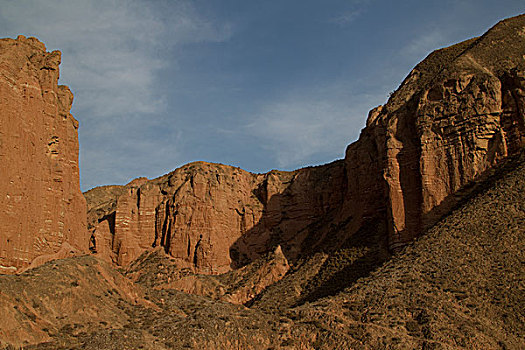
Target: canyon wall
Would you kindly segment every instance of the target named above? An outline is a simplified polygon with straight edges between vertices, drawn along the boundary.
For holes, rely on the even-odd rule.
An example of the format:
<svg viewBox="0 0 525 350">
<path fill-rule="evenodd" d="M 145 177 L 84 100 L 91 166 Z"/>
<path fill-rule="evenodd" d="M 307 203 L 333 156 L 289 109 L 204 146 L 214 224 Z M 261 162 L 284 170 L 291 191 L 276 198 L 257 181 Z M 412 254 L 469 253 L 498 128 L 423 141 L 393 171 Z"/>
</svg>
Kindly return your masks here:
<svg viewBox="0 0 525 350">
<path fill-rule="evenodd" d="M 302 169 L 294 172 L 273 171 L 266 174 L 253 174 L 231 166 L 201 162 L 191 163 L 155 180 L 138 179 L 125 186 L 96 188 L 86 193 L 90 207 L 89 226 L 92 232 L 92 250 L 101 256 L 120 265 L 126 265 L 149 248 L 160 246 L 184 266 L 192 267 L 200 273 L 221 273 L 245 265 L 280 244 L 288 257 L 295 258 L 302 253 L 301 243 L 311 230 L 309 226 L 341 206 L 343 193 L 332 189 L 345 186 L 343 167 L 340 161 L 328 166 Z"/>
<path fill-rule="evenodd" d="M 45 46 L 36 39 L 20 36 L 16 39 L 0 39 L 0 203 L 0 272 L 14 272 L 29 265 L 36 257 L 55 254 L 68 242 L 67 249 L 87 251 L 89 237 L 86 227 L 86 204 L 79 187 L 79 182 L 77 122 L 70 113 L 73 97 L 69 88 L 58 84 L 61 55 L 60 51 L 46 52 Z"/>
<path fill-rule="evenodd" d="M 505 159 L 518 153 L 525 143 L 525 15 L 499 22 L 484 35 L 432 53 L 413 70 L 385 105 L 372 109 L 358 141 L 347 147 L 345 159 L 325 165 L 288 172 L 272 171 L 266 174 L 252 174 L 237 168 L 201 162 L 191 163 L 155 180 L 139 179 L 125 186 L 96 188 L 86 194 L 90 207 L 89 222 L 92 235 L 92 251 L 120 265 L 126 265 L 150 247 L 162 246 L 168 254 L 200 273 L 219 273 L 240 267 L 279 245 L 290 263 L 314 251 L 335 249 L 352 239 L 375 240 L 378 247 L 374 254 L 400 248 L 433 224 L 466 196 Z"/>
<path fill-rule="evenodd" d="M 385 196 L 389 211 L 389 244 L 392 249 L 403 246 L 451 210 L 479 182 L 486 178 L 502 160 L 517 153 L 525 144 L 525 29 L 525 15 L 503 20 L 482 36 L 432 53 L 412 71 L 385 106 L 377 108 L 371 112 L 364 133 L 373 134 L 381 155 L 379 161 L 386 187 Z"/>
</svg>

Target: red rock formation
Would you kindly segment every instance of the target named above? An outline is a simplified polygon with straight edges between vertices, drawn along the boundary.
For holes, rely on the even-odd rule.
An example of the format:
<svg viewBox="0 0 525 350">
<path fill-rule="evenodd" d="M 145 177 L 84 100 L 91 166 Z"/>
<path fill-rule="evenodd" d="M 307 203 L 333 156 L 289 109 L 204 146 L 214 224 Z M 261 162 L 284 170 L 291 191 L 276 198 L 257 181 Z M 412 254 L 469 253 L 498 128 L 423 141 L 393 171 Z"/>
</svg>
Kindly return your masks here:
<svg viewBox="0 0 525 350">
<path fill-rule="evenodd" d="M 0 232 L 0 272 L 14 272 L 29 265 L 37 256 L 51 255 L 60 251 L 62 244 L 67 242 L 80 251 L 87 251 L 89 238 L 86 228 L 86 204 L 79 187 L 77 122 L 69 112 L 74 98 L 68 87 L 57 85 L 61 55 L 60 51 L 46 52 L 45 46 L 36 39 L 19 36 L 16 40 L 0 39 L 0 175 L 0 221 L 2 225 Z"/>
<path fill-rule="evenodd" d="M 282 279 L 289 270 L 290 266 L 279 245 L 274 250 L 261 259 L 222 275 L 194 274 L 186 268 L 181 268 L 177 261 L 169 256 L 159 247 L 143 254 L 128 266 L 126 276 L 139 285 L 157 290 L 176 290 L 191 294 L 205 296 L 217 300 L 226 301 L 233 304 L 245 304 L 250 301 L 269 286 Z"/>
<path fill-rule="evenodd" d="M 182 167 L 169 174 L 150 181 L 135 181 L 119 189 L 115 205 L 90 205 L 98 214 L 90 216 L 90 225 L 93 229 L 92 239 L 96 252 L 120 265 L 126 265 L 147 249 L 156 246 L 162 246 L 168 254 L 180 260 L 181 265 L 195 268 L 195 272 L 212 274 L 225 272 L 242 266 L 282 243 L 286 256 L 294 258 L 302 253 L 301 243 L 308 234 L 308 226 L 331 210 L 340 206 L 342 195 L 340 191 L 332 191 L 336 187 L 344 187 L 344 175 L 341 161 L 319 168 L 308 168 L 293 172 L 283 172 L 273 171 L 267 174 L 252 174 L 238 168 L 217 164 L 198 162 Z M 107 189 L 103 187 L 85 193 L 92 203 L 104 202 Z M 102 241 L 111 239 L 111 250 L 106 250 Z"/>
<path fill-rule="evenodd" d="M 282 279 L 287 272 L 289 271 L 290 267 L 286 258 L 282 251 L 281 247 L 277 245 L 277 248 L 257 266 L 248 265 L 240 269 L 236 270 L 231 274 L 235 276 L 234 280 L 238 287 L 228 291 L 221 299 L 235 304 L 244 304 L 253 299 L 267 287 Z"/>
<path fill-rule="evenodd" d="M 200 162 L 190 164 L 158 179 L 147 181 L 143 179 L 119 189 L 124 192 L 106 207 L 99 205 L 97 188 L 90 196 L 99 213 L 90 216 L 97 251 L 121 265 L 126 265 L 150 247 L 161 245 L 166 252 L 202 273 L 221 273 L 244 265 L 280 244 L 287 259 L 293 263 L 298 258 L 316 250 L 328 250 L 336 248 L 359 232 L 366 245 L 377 245 L 374 251 L 380 255 L 387 248 L 398 249 L 433 224 L 453 207 L 473 186 L 503 160 L 519 151 L 525 143 L 525 61 L 525 15 L 501 22 L 481 37 L 433 52 L 414 69 L 386 104 L 372 110 L 359 140 L 348 147 L 345 159 L 327 165 L 290 172 L 273 171 L 266 174 L 251 174 L 237 168 Z M 111 249 L 99 248 L 101 241 L 111 241 Z M 383 234 L 385 241 L 366 242 L 367 238 L 377 241 Z"/>
<path fill-rule="evenodd" d="M 384 107 L 374 110 L 370 116 L 364 133 L 374 134 L 377 148 L 381 150 L 379 161 L 386 184 L 386 195 L 389 211 L 390 247 L 395 248 L 404 244 L 432 225 L 453 207 L 471 186 L 482 179 L 496 165 L 508 156 L 516 154 L 525 144 L 525 63 L 523 58 L 525 53 L 525 16 L 519 16 L 499 23 L 480 38 L 474 39 L 434 52 L 414 69 Z"/>
</svg>

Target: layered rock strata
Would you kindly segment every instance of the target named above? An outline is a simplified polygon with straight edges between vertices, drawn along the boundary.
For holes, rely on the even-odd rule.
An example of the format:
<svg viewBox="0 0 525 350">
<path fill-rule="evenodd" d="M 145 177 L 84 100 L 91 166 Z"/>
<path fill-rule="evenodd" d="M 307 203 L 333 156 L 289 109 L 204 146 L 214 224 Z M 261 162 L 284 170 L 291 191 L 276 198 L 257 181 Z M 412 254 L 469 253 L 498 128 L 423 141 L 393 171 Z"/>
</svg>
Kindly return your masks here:
<svg viewBox="0 0 525 350">
<path fill-rule="evenodd" d="M 451 209 L 472 186 L 484 178 L 494 166 L 510 155 L 516 154 L 525 144 L 525 24 L 525 16 L 521 15 L 499 23 L 482 36 L 432 53 L 412 71 L 386 105 L 372 110 L 367 121 L 367 126 L 363 132 L 373 138 L 380 155 L 379 161 L 386 187 L 385 195 L 389 211 L 389 241 L 391 249 L 402 246 L 430 226 Z M 346 156 L 353 154 L 351 146 Z"/>
<path fill-rule="evenodd" d="M 201 273 L 221 273 L 244 265 L 280 245 L 286 258 L 293 264 L 297 259 L 314 251 L 326 251 L 338 248 L 357 234 L 366 241 L 367 236 L 377 241 L 375 256 L 387 249 L 394 250 L 403 246 L 446 214 L 498 165 L 508 157 L 519 152 L 525 143 L 525 15 L 500 22 L 482 36 L 432 53 L 413 70 L 385 105 L 372 109 L 359 140 L 347 147 L 345 159 L 327 165 L 290 172 L 273 171 L 266 174 L 252 174 L 237 168 L 200 162 L 190 164 L 155 180 L 140 179 L 128 185 L 111 189 L 113 199 L 108 200 L 108 188 L 95 189 L 87 194 L 91 201 L 92 250 L 121 265 L 126 265 L 148 248 L 161 245 L 169 254 Z"/>
<path fill-rule="evenodd" d="M 45 46 L 36 39 L 20 36 L 16 39 L 0 39 L 0 178 L 0 272 L 14 272 L 29 265 L 36 257 L 47 255 L 51 256 L 60 251 L 63 244 L 68 242 L 74 250 L 87 251 L 89 238 L 86 227 L 86 205 L 79 186 L 77 122 L 70 113 L 73 97 L 68 87 L 58 84 L 61 55 L 60 51 L 46 52 Z"/>
<path fill-rule="evenodd" d="M 525 345 L 523 334 L 525 236 L 525 161 L 523 157 L 517 162 L 510 162 L 472 198 L 385 264 L 334 296 L 291 307 L 288 298 L 301 298 L 297 288 L 308 275 L 295 276 L 294 281 L 285 281 L 290 275 L 266 289 L 256 303 L 248 307 L 175 290 L 186 286 L 175 282 L 184 273 L 159 248 L 138 258 L 123 275 L 108 264 L 89 256 L 58 260 L 16 276 L 0 276 L 0 348 L 65 349 L 338 349 L 523 349 Z M 286 263 L 278 249 L 267 259 L 221 276 L 199 276 L 202 281 L 215 281 L 235 292 L 265 281 L 266 266 L 275 262 L 274 277 L 286 270 Z M 317 274 L 316 270 L 308 268 L 304 272 Z"/>
</svg>

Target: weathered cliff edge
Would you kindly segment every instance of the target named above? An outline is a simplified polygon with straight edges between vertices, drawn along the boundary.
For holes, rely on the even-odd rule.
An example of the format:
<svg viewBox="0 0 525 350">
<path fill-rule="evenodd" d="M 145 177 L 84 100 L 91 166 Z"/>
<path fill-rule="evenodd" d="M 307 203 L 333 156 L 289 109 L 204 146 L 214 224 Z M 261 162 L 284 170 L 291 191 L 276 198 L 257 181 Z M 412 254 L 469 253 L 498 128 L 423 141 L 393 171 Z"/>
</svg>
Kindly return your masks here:
<svg viewBox="0 0 525 350">
<path fill-rule="evenodd" d="M 12 273 L 26 267 L 37 257 L 44 262 L 46 256 L 67 256 L 61 249 L 87 251 L 89 237 L 86 227 L 86 204 L 79 187 L 77 122 L 70 113 L 73 97 L 68 87 L 58 84 L 61 55 L 60 51 L 46 52 L 45 46 L 36 39 L 20 36 L 16 39 L 0 39 L 0 177 L 0 273 Z"/>
<path fill-rule="evenodd" d="M 480 181 L 509 156 L 517 154 L 525 143 L 525 15 L 503 20 L 482 36 L 434 52 L 414 68 L 385 105 L 373 109 L 358 140 L 347 148 L 344 160 L 290 172 L 272 171 L 265 174 L 252 174 L 235 167 L 199 162 L 189 164 L 154 180 L 138 179 L 127 185 L 96 188 L 86 193 L 92 251 L 120 265 L 126 265 L 148 248 L 160 246 L 171 256 L 200 273 L 221 273 L 244 265 L 279 245 L 291 263 L 314 251 L 336 249 L 357 237 L 372 237 L 378 246 L 374 254 L 400 248 L 445 215 Z"/>
</svg>

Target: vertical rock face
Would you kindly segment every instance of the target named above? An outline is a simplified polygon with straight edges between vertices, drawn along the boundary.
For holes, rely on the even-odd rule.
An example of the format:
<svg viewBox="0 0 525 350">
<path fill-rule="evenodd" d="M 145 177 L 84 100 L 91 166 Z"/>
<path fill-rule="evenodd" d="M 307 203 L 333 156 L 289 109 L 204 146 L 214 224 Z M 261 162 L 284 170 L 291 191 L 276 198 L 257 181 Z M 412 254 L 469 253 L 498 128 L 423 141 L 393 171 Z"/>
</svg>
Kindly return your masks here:
<svg viewBox="0 0 525 350">
<path fill-rule="evenodd" d="M 301 244 L 313 229 L 309 226 L 340 206 L 343 193 L 332 189 L 345 186 L 342 161 L 323 167 L 302 169 L 295 172 L 283 172 L 275 171 L 265 174 L 252 174 L 238 168 L 217 164 L 198 162 L 189 164 L 157 179 L 152 180 L 138 179 L 120 188 L 97 188 L 85 193 L 90 202 L 90 228 L 92 232 L 92 250 L 103 257 L 125 266 L 148 248 L 162 246 L 166 253 L 180 260 L 181 264 L 192 268 L 201 273 L 220 273 L 242 266 L 281 244 L 287 257 L 295 258 L 302 253 Z"/>
<path fill-rule="evenodd" d="M 386 199 L 389 211 L 390 247 L 395 248 L 401 246 L 435 223 L 439 218 L 450 210 L 472 185 L 487 175 L 491 169 L 505 158 L 518 152 L 525 144 L 525 113 L 523 108 L 525 101 L 525 16 L 519 16 L 501 22 L 482 36 L 432 53 L 412 71 L 386 105 L 371 112 L 364 134 L 374 134 L 376 146 L 380 151 L 380 166 L 386 185 Z"/>
<path fill-rule="evenodd" d="M 273 171 L 266 174 L 252 174 L 233 167 L 204 163 L 193 163 L 155 180 L 140 179 L 123 187 L 94 189 L 86 194 L 91 203 L 90 221 L 94 251 L 119 264 L 126 265 L 147 248 L 161 245 L 167 253 L 204 273 L 218 273 L 242 266 L 279 245 L 287 259 L 292 262 L 313 251 L 334 249 L 357 236 L 370 247 L 375 244 L 371 254 L 380 255 L 388 248 L 395 250 L 408 242 L 443 216 L 496 166 L 506 158 L 518 153 L 525 144 L 525 15 L 500 22 L 483 36 L 432 53 L 413 70 L 385 105 L 372 109 L 359 139 L 347 148 L 345 159 L 327 165 L 290 172 Z"/>
<path fill-rule="evenodd" d="M 0 39 L 0 224 L 0 272 L 14 272 L 23 267 L 28 266 L 35 257 L 58 252 L 65 241 L 78 250 L 88 250 L 88 237 L 86 227 L 86 204 L 79 187 L 77 122 L 69 112 L 73 101 L 73 96 L 68 87 L 57 85 L 61 55 L 60 51 L 46 52 L 45 46 L 36 39 L 19 36 L 16 40 Z"/>
</svg>

